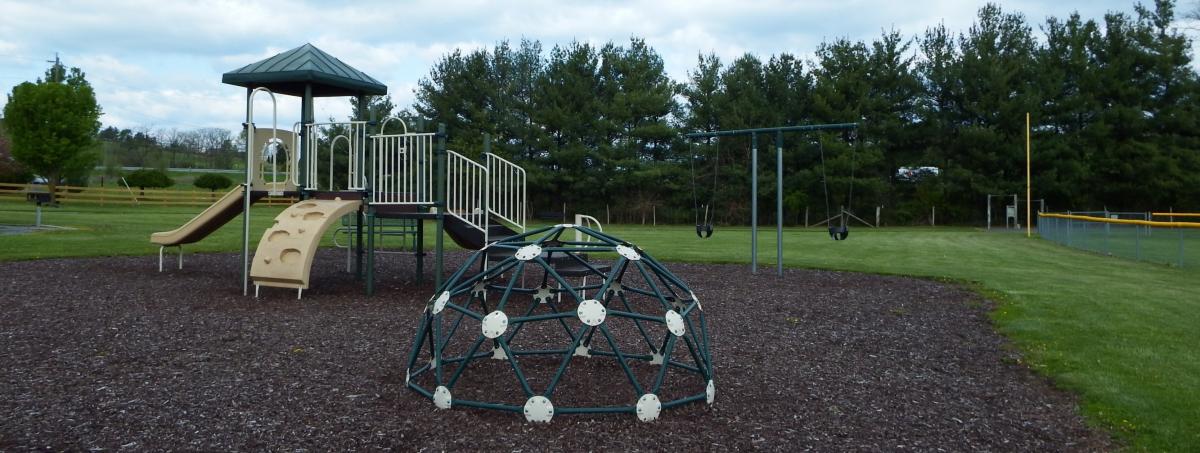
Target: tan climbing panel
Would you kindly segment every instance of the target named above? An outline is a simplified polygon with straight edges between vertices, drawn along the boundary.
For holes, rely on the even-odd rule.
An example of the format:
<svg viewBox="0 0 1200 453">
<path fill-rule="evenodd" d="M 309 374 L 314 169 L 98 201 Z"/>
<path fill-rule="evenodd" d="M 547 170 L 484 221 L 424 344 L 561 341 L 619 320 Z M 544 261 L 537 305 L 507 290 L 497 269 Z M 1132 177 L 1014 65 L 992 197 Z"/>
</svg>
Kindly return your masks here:
<svg viewBox="0 0 1200 453">
<path fill-rule="evenodd" d="M 305 200 L 290 206 L 275 218 L 273 226 L 267 229 L 258 245 L 251 267 L 251 278 L 255 285 L 307 289 L 314 255 L 326 230 L 343 216 L 357 211 L 361 202 L 357 200 L 344 201 L 339 198 L 332 200 Z"/>
</svg>

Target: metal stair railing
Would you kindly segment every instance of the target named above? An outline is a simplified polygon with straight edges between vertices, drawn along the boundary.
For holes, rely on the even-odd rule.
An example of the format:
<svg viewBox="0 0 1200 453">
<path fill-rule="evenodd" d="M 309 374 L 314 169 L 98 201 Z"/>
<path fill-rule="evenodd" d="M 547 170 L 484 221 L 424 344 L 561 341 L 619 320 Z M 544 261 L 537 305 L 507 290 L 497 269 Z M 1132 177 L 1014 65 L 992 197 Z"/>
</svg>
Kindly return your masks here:
<svg viewBox="0 0 1200 453">
<path fill-rule="evenodd" d="M 487 241 L 489 221 L 487 202 L 489 198 L 489 172 L 488 168 L 463 155 L 447 149 L 446 180 L 446 213 L 456 217 L 482 232 L 485 245 Z"/>
<path fill-rule="evenodd" d="M 526 173 L 523 168 L 503 158 L 491 153 L 484 153 L 487 171 L 491 179 L 488 183 L 489 195 L 487 206 L 487 212 L 515 226 L 523 233 L 526 228 L 526 208 L 527 204 L 526 181 Z"/>
</svg>

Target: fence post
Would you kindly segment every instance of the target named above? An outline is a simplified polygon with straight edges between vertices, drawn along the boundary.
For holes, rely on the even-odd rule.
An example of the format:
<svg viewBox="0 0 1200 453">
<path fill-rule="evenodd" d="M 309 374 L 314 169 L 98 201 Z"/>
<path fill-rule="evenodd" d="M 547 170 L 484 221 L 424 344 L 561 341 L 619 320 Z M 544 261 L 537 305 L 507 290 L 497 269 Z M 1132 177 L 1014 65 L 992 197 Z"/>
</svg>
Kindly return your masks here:
<svg viewBox="0 0 1200 453">
<path fill-rule="evenodd" d="M 1069 218 L 1067 220 L 1067 226 L 1066 243 L 1069 248 L 1071 245 L 1071 238 L 1073 226 L 1073 219 Z M 1070 210 L 1066 214 L 1071 215 Z"/>
<path fill-rule="evenodd" d="M 1135 259 L 1141 261 L 1140 246 L 1140 233 L 1141 225 L 1134 225 L 1135 241 Z"/>
<path fill-rule="evenodd" d="M 1184 253 L 1183 236 L 1183 232 L 1184 228 L 1177 228 L 1178 232 L 1178 249 L 1179 267 L 1183 269 L 1184 263 Z"/>
<path fill-rule="evenodd" d="M 1111 251 L 1109 245 L 1109 239 L 1111 227 L 1111 224 L 1106 222 L 1104 225 L 1104 236 L 1103 245 L 1105 254 L 1111 256 Z M 1109 219 L 1110 215 L 1107 209 L 1105 209 L 1104 214 L 1105 219 Z"/>
</svg>

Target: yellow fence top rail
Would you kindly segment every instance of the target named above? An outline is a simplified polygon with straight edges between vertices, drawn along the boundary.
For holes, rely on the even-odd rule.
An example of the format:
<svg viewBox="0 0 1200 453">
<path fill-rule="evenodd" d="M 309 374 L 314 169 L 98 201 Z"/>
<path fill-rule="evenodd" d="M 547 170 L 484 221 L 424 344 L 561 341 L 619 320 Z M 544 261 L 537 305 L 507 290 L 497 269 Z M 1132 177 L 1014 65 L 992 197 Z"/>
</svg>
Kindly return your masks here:
<svg viewBox="0 0 1200 453">
<path fill-rule="evenodd" d="M 1162 212 L 1151 212 L 1152 217 L 1187 217 L 1200 218 L 1200 213 Z"/>
<path fill-rule="evenodd" d="M 1167 222 L 1124 219 L 1112 219 L 1100 217 L 1076 215 L 1048 213 L 1038 213 L 1039 217 L 1057 218 L 1088 221 L 1104 223 L 1138 225 L 1155 227 L 1174 228 L 1195 228 L 1200 229 L 1200 223 L 1192 222 Z"/>
</svg>

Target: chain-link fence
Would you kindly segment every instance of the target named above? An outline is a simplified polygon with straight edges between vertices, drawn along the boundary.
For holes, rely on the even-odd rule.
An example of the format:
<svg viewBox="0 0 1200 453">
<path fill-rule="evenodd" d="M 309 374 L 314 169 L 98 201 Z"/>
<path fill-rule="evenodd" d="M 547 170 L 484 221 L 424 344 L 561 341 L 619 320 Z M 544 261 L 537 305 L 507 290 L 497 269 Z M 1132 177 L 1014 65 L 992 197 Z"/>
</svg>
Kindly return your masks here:
<svg viewBox="0 0 1200 453">
<path fill-rule="evenodd" d="M 1131 213 L 1097 212 L 1105 217 L 1082 215 L 1078 213 L 1060 214 L 1041 213 L 1037 228 L 1041 237 L 1063 245 L 1106 255 L 1185 267 L 1200 267 L 1200 223 L 1178 222 L 1157 222 L 1146 220 L 1150 218 L 1148 213 Z"/>
</svg>

